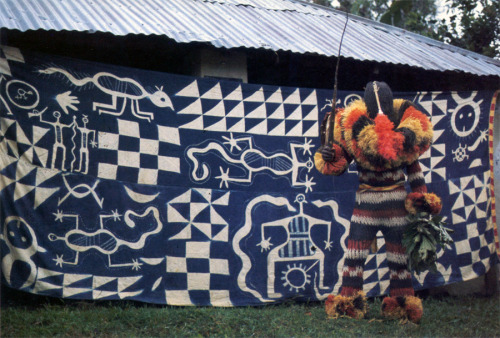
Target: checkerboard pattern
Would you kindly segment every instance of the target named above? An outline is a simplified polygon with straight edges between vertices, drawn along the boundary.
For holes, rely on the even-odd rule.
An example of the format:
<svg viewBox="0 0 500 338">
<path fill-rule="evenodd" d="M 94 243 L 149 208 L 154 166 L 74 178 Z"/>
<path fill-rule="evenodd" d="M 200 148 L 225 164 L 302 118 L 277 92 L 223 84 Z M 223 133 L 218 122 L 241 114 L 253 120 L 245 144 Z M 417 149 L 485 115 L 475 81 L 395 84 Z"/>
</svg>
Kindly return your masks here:
<svg viewBox="0 0 500 338">
<path fill-rule="evenodd" d="M 166 303 L 172 305 L 184 305 L 188 304 L 197 305 L 232 306 L 228 290 L 230 273 L 228 260 L 219 255 L 221 251 L 219 247 L 221 244 L 208 241 L 204 242 L 190 241 L 176 245 L 177 247 L 185 245 L 185 255 L 180 257 L 178 256 L 166 256 L 166 268 L 168 284 L 165 291 Z"/>
<path fill-rule="evenodd" d="M 178 157 L 164 155 L 168 152 L 168 144 L 180 145 L 178 129 L 176 128 L 158 125 L 151 126 L 132 121 L 117 119 L 117 133 L 109 132 L 98 132 L 98 146 L 101 151 L 100 161 L 98 165 L 98 177 L 109 179 L 126 181 L 144 184 L 158 184 L 159 176 L 160 172 L 167 172 L 180 173 L 180 161 Z"/>
<path fill-rule="evenodd" d="M 487 226 L 488 222 L 479 222 L 477 223 L 469 223 L 465 225 L 466 231 L 463 231 L 455 235 L 455 240 L 454 244 L 457 256 L 457 260 L 461 263 L 460 270 L 462 278 L 466 280 L 480 276 L 486 273 L 491 265 L 491 259 L 492 255 L 495 251 L 493 227 Z"/>
</svg>

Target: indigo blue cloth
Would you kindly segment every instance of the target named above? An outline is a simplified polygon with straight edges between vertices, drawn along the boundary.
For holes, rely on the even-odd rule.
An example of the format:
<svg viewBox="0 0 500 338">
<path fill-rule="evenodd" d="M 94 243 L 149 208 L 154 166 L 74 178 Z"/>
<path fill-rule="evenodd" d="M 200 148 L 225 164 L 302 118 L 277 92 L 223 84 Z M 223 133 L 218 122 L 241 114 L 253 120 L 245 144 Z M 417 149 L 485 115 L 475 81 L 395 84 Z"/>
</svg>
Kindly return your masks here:
<svg viewBox="0 0 500 338">
<path fill-rule="evenodd" d="M 332 91 L 319 89 L 280 87 L 167 74 L 39 54 L 1 46 L 0 61 L 0 177 L 2 284 L 33 293 L 73 299 L 129 299 L 159 304 L 230 306 L 265 304 L 289 299 L 320 300 L 339 289 L 348 228 L 358 182 L 354 164 L 342 177 L 323 177 L 313 166 L 313 153 L 319 146 L 319 123 L 331 106 Z M 425 272 L 413 278 L 417 290 L 470 279 L 485 273 L 496 260 L 493 222 L 488 138 L 490 105 L 493 93 L 488 91 L 395 93 L 396 97 L 412 100 L 430 117 L 435 129 L 434 145 L 420 160 L 429 190 L 443 197 L 443 212 L 456 240 L 448 250 L 439 250 L 438 273 Z M 365 290 L 370 297 L 387 293 L 389 274 L 382 238 L 379 251 L 370 255 L 365 266 Z M 339 92 L 340 107 L 362 93 Z"/>
</svg>

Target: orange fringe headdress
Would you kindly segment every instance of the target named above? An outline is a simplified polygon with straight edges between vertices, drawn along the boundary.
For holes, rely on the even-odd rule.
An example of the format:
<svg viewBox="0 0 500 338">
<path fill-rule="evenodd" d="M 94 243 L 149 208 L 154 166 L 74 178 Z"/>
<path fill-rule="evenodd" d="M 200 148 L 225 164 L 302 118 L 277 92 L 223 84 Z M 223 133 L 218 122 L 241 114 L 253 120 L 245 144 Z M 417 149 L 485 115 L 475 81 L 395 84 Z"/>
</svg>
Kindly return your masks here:
<svg viewBox="0 0 500 338">
<path fill-rule="evenodd" d="M 374 171 L 381 171 L 398 167 L 413 162 L 431 146 L 433 135 L 432 125 L 428 117 L 406 101 L 398 99 L 393 102 L 395 111 L 399 111 L 402 106 L 407 108 L 402 112 L 400 123 L 396 126 L 385 114 L 379 114 L 373 119 L 369 117 L 365 103 L 361 100 L 354 101 L 346 107 L 344 111 L 337 115 L 334 132 L 334 140 L 343 146 L 362 168 Z"/>
</svg>

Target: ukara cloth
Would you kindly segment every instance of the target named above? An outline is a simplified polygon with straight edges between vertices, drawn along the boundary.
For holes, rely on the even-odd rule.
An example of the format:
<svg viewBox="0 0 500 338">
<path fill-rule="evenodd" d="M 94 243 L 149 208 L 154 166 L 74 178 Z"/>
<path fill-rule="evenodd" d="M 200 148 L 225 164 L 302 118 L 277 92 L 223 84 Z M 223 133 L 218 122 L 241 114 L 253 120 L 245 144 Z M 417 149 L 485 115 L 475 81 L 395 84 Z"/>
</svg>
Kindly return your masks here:
<svg viewBox="0 0 500 338">
<path fill-rule="evenodd" d="M 32 293 L 72 299 L 127 299 L 153 303 L 179 305 L 240 306 L 280 302 L 288 299 L 319 300 L 339 291 L 350 216 L 353 212 L 358 176 L 354 164 L 342 177 L 326 177 L 314 169 L 313 154 L 320 144 L 319 125 L 325 113 L 331 109 L 332 90 L 282 87 L 176 75 L 40 54 L 5 46 L 0 47 L 0 207 L 2 284 Z M 416 290 L 472 279 L 485 273 L 497 260 L 492 209 L 491 176 L 489 154 L 489 115 L 493 91 L 395 93 L 395 97 L 411 100 L 431 119 L 435 131 L 433 147 L 419 159 L 428 189 L 443 198 L 443 214 L 453 230 L 454 243 L 447 251 L 439 250 L 438 273 L 424 272 L 412 278 Z M 389 274 L 384 243 L 380 234 L 379 251 L 368 256 L 365 267 L 364 289 L 370 297 L 387 293 Z M 341 106 L 359 97 L 361 93 L 339 91 Z"/>
</svg>

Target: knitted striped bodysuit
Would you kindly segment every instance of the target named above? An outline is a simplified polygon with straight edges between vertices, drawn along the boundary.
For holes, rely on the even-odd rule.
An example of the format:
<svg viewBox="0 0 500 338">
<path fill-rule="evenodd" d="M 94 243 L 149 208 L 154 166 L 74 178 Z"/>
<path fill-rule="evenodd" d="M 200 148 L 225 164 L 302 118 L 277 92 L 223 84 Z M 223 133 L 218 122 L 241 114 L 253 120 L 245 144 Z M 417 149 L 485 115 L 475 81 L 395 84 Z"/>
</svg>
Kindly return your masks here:
<svg viewBox="0 0 500 338">
<path fill-rule="evenodd" d="M 408 259 L 401 242 L 406 220 L 405 200 L 407 193 L 404 185 L 405 181 L 405 168 L 408 176 L 408 181 L 413 191 L 426 192 L 426 187 L 419 163 L 417 161 L 404 168 L 400 168 L 379 172 L 368 171 L 358 166 L 360 187 L 356 193 L 356 201 L 351 220 L 347 251 L 344 264 L 341 294 L 345 296 L 350 296 L 363 289 L 363 267 L 369 252 L 370 245 L 380 229 L 385 239 L 388 265 L 390 272 L 390 296 L 414 295 L 411 279 L 411 275 L 408 269 Z"/>
</svg>

